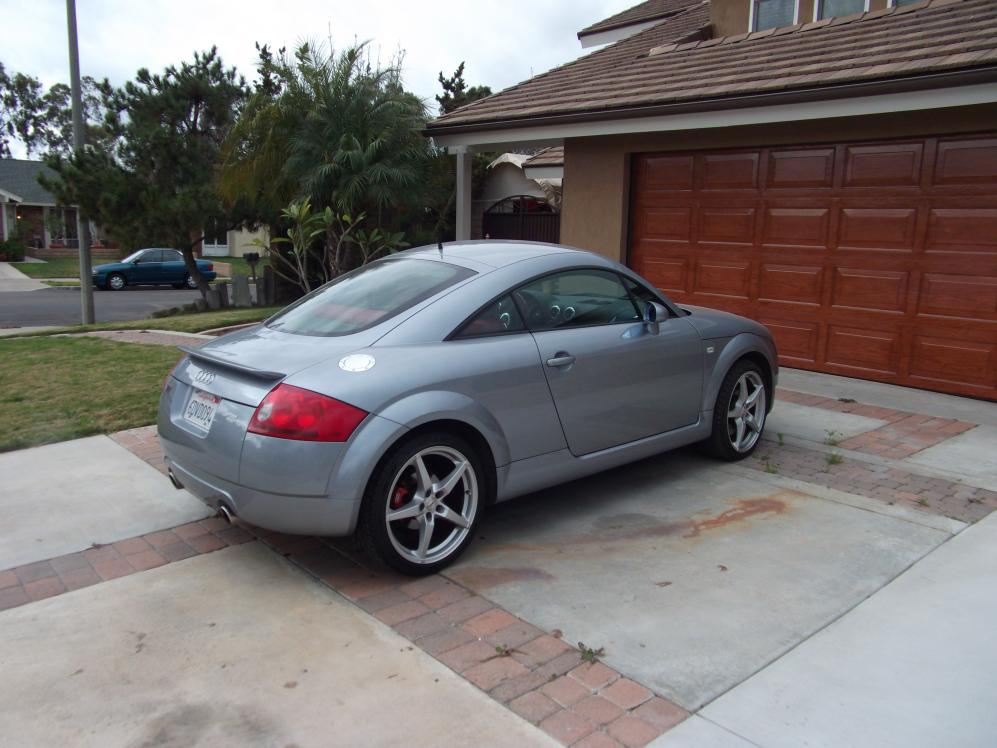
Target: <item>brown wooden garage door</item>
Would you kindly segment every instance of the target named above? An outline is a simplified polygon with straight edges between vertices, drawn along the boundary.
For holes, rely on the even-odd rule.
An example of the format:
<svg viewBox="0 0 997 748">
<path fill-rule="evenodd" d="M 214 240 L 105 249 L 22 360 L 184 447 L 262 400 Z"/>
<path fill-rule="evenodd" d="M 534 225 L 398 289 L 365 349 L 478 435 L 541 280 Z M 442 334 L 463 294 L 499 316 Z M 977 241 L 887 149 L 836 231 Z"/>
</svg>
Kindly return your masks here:
<svg viewBox="0 0 997 748">
<path fill-rule="evenodd" d="M 629 260 L 632 266 L 677 301 L 729 310 L 759 320 L 774 332 L 784 365 L 997 400 L 997 134 L 967 137 L 638 155 L 634 158 Z"/>
</svg>

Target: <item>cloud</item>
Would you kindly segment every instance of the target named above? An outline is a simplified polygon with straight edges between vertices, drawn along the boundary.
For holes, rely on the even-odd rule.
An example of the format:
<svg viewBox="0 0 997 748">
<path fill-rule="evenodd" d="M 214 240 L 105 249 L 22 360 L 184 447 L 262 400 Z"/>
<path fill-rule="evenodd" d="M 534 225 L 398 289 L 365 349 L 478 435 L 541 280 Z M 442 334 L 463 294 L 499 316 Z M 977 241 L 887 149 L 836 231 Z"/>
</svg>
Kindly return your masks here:
<svg viewBox="0 0 997 748">
<path fill-rule="evenodd" d="M 155 71 L 192 57 L 193 52 L 217 45 L 225 64 L 235 65 L 248 80 L 255 76 L 255 42 L 291 48 L 305 39 L 331 40 L 338 49 L 359 40 L 371 40 L 373 52 L 386 62 L 399 50 L 404 51 L 404 75 L 407 87 L 421 97 L 435 110 L 433 96 L 439 92 L 437 73 L 450 74 L 462 60 L 466 62 L 465 79 L 472 85 L 486 84 L 497 91 L 580 56 L 582 50 L 575 35 L 583 27 L 635 4 L 635 0 L 569 0 L 560 2 L 516 0 L 473 0 L 463 3 L 417 3 L 392 0 L 357 2 L 302 0 L 225 2 L 217 0 L 76 0 L 82 73 L 120 85 L 142 67 Z M 68 79 L 65 4 L 53 1 L 0 0 L 0 59 L 8 69 L 40 77 L 47 85 Z"/>
</svg>

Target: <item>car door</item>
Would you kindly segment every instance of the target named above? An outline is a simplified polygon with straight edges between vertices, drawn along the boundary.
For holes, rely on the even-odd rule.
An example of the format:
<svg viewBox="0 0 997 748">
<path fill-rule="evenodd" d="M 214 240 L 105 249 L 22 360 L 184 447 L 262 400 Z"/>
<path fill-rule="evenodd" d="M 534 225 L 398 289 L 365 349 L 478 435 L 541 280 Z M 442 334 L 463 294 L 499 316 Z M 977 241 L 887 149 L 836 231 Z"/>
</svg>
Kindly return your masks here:
<svg viewBox="0 0 997 748">
<path fill-rule="evenodd" d="M 162 283 L 178 284 L 184 282 L 186 274 L 186 267 L 184 262 L 182 253 L 178 250 L 168 249 L 163 251 L 163 262 L 161 267 L 162 279 Z"/>
<path fill-rule="evenodd" d="M 540 352 L 542 364 L 568 446 L 575 456 L 592 453 L 695 423 L 699 417 L 703 372 L 701 338 L 683 317 L 670 317 L 660 322 L 656 335 L 642 321 L 641 303 L 627 289 L 617 273 L 600 269 L 580 269 L 550 274 L 520 287 L 513 295 L 527 321 Z"/>
<path fill-rule="evenodd" d="M 150 249 L 143 252 L 141 256 L 137 259 L 131 273 L 130 282 L 136 284 L 150 284 L 160 282 L 159 277 L 161 271 L 162 261 L 162 250 L 154 249 Z"/>
</svg>

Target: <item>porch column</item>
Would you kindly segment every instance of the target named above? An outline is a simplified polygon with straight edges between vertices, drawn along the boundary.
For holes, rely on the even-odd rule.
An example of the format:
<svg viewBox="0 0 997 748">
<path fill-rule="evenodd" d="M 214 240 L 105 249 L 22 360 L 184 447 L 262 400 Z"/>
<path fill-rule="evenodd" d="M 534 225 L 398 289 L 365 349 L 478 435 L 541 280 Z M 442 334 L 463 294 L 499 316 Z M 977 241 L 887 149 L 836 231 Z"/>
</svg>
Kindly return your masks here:
<svg viewBox="0 0 997 748">
<path fill-rule="evenodd" d="M 470 240 L 471 234 L 472 184 L 471 180 L 472 164 L 472 155 L 465 147 L 461 147 L 455 151 L 456 163 L 456 241 Z"/>
</svg>

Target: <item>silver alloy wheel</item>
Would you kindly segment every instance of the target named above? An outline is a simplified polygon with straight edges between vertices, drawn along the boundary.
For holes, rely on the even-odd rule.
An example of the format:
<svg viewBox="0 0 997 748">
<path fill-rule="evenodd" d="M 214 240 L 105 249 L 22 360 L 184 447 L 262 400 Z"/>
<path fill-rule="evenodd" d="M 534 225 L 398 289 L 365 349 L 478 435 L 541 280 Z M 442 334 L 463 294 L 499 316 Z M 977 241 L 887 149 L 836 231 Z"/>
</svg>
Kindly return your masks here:
<svg viewBox="0 0 997 748">
<path fill-rule="evenodd" d="M 190 289 L 197 289 L 198 287 L 196 282 L 188 273 L 185 278 L 185 285 Z"/>
<path fill-rule="evenodd" d="M 393 479 L 385 504 L 385 521 L 390 541 L 396 552 L 410 562 L 422 565 L 436 563 L 446 558 L 460 548 L 469 533 L 477 512 L 479 500 L 478 482 L 472 463 L 460 452 L 448 446 L 435 446 L 419 451 L 404 464 Z"/>
<path fill-rule="evenodd" d="M 730 399 L 727 414 L 727 432 L 730 443 L 734 450 L 741 453 L 751 450 L 761 436 L 766 416 L 766 396 L 764 383 L 756 371 L 747 371 L 737 380 Z"/>
<path fill-rule="evenodd" d="M 125 286 L 125 279 L 119 274 L 115 274 L 109 277 L 108 282 L 109 287 L 113 290 L 122 290 Z"/>
</svg>

